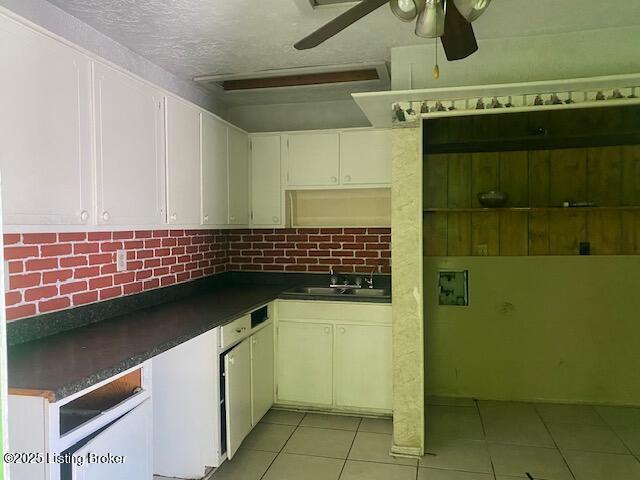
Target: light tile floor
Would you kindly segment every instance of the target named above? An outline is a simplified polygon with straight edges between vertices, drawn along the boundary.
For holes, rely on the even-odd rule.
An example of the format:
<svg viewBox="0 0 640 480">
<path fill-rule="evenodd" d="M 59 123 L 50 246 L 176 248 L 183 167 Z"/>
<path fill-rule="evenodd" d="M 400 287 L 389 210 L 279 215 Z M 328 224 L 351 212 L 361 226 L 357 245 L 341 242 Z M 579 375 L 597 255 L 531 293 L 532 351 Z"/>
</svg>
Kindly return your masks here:
<svg viewBox="0 0 640 480">
<path fill-rule="evenodd" d="M 427 412 L 427 455 L 418 460 L 389 457 L 392 429 L 390 420 L 275 410 L 270 411 L 245 441 L 236 457 L 222 465 L 212 476 L 212 480 L 512 480 L 523 479 L 546 480 L 640 480 L 640 408 L 606 407 L 478 401 L 466 399 L 429 398 Z"/>
</svg>

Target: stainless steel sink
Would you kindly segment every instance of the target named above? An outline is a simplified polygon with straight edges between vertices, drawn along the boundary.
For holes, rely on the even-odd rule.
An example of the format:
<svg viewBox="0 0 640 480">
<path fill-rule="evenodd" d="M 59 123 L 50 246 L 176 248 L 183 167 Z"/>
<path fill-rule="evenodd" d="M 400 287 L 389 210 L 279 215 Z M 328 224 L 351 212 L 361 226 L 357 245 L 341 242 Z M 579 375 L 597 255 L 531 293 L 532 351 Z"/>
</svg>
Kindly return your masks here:
<svg viewBox="0 0 640 480">
<path fill-rule="evenodd" d="M 296 287 L 284 292 L 288 294 L 320 296 L 330 296 L 334 297 L 341 296 L 376 297 L 389 297 L 391 292 L 387 289 L 383 289 L 373 288 L 374 289 L 364 288 L 360 289 L 344 288 L 316 287 Z"/>
<path fill-rule="evenodd" d="M 355 289 L 351 291 L 351 295 L 352 294 L 356 296 L 367 297 L 389 297 L 391 293 L 389 289 L 383 289 L 373 288 L 371 289 L 367 288 L 364 289 Z"/>
<path fill-rule="evenodd" d="M 287 291 L 286 293 L 298 294 L 305 295 L 336 295 L 341 294 L 335 290 L 337 289 L 326 287 L 297 287 Z"/>
</svg>

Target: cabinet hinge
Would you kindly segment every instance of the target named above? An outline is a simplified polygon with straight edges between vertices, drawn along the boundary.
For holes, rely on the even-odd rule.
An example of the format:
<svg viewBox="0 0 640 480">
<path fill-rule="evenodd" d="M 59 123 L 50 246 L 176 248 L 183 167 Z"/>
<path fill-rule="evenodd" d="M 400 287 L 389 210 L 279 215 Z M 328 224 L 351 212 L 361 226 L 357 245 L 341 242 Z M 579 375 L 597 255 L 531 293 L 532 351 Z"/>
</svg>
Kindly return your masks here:
<svg viewBox="0 0 640 480">
<path fill-rule="evenodd" d="M 254 215 L 252 210 L 250 213 L 250 217 L 251 221 L 253 221 Z"/>
<path fill-rule="evenodd" d="M 287 149 L 289 149 L 289 138 L 287 138 Z"/>
<path fill-rule="evenodd" d="M 252 141 L 253 140 L 250 140 L 249 143 L 249 149 L 252 150 L 252 144 L 253 146 Z"/>
</svg>

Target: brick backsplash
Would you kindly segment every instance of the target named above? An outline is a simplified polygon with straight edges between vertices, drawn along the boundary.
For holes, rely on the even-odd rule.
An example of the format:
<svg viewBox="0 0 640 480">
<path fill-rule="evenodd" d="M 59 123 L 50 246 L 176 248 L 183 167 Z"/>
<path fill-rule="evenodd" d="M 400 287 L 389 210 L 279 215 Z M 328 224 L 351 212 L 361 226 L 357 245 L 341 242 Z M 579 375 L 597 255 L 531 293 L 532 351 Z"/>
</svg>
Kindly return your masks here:
<svg viewBox="0 0 640 480">
<path fill-rule="evenodd" d="M 305 272 L 327 272 L 331 266 L 341 273 L 358 272 L 369 272 L 373 269 L 378 273 L 390 273 L 391 247 L 391 228 L 299 228 L 295 229 L 262 229 L 230 232 L 229 245 L 230 270 Z"/>
<path fill-rule="evenodd" d="M 9 284 L 5 296 L 7 320 L 14 320 L 137 293 L 231 270 L 286 272 L 327 272 L 332 265 L 339 272 L 365 272 L 390 273 L 391 247 L 391 232 L 389 228 L 300 228 L 296 229 L 194 230 L 158 230 L 99 232 L 4 234 L 4 252 L 9 271 Z M 116 272 L 116 252 L 119 248 L 127 250 L 127 271 Z"/>
<path fill-rule="evenodd" d="M 179 230 L 154 230 L 150 231 L 133 231 L 70 233 L 4 234 L 5 257 L 9 270 L 9 287 L 5 295 L 7 320 L 13 320 L 113 298 L 187 281 L 225 271 L 228 265 L 228 245 L 226 232 L 219 230 L 191 231 Z M 119 248 L 127 250 L 127 271 L 116 272 L 116 252 Z"/>
</svg>

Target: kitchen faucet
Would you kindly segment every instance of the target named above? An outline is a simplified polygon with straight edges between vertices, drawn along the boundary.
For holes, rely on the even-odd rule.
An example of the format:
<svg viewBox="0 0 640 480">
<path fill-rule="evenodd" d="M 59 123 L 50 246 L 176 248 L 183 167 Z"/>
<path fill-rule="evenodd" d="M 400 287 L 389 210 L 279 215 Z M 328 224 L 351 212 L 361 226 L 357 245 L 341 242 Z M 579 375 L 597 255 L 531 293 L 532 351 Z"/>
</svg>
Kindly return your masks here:
<svg viewBox="0 0 640 480">
<path fill-rule="evenodd" d="M 373 267 L 370 273 L 369 278 L 365 279 L 365 283 L 367 284 L 369 289 L 373 289 L 374 287 L 373 282 L 374 284 L 373 275 L 376 270 L 376 267 Z"/>
</svg>

